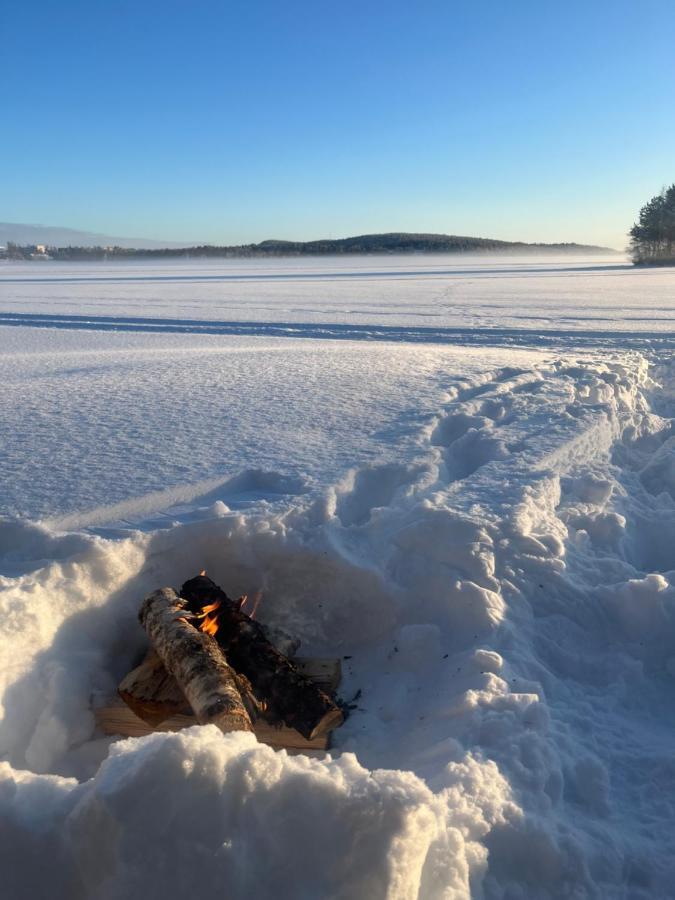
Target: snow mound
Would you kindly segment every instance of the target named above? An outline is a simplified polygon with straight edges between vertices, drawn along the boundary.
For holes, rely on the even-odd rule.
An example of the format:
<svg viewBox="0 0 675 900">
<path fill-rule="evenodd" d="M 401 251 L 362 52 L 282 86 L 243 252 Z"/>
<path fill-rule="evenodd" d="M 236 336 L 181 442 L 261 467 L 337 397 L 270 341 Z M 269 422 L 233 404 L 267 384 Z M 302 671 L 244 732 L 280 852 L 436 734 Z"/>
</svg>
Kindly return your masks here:
<svg viewBox="0 0 675 900">
<path fill-rule="evenodd" d="M 13 773 L 6 764 L 0 770 L 0 818 L 3 823 L 0 858 L 9 877 L 3 888 L 14 898 L 36 896 L 44 884 L 46 872 L 34 869 L 36 829 L 53 886 L 52 898 L 203 897 L 254 896 L 259 898 L 417 896 L 421 889 L 427 896 L 466 897 L 472 878 L 484 870 L 487 855 L 479 840 L 502 817 L 503 795 L 509 793 L 494 765 L 472 761 L 448 767 L 446 788 L 435 794 L 412 772 L 365 770 L 352 753 L 323 761 L 279 753 L 258 744 L 252 735 L 222 735 L 214 726 L 116 743 L 93 779 L 80 786 L 74 779 Z M 478 777 L 492 793 L 492 802 L 464 800 L 465 784 Z"/>
</svg>

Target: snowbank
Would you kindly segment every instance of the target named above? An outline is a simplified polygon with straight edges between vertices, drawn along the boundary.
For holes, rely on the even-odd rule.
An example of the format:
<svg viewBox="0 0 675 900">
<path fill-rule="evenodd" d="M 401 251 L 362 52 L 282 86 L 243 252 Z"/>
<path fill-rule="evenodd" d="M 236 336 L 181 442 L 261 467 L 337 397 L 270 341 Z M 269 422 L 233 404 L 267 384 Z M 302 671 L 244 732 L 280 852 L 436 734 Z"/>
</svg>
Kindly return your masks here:
<svg viewBox="0 0 675 900">
<path fill-rule="evenodd" d="M 51 898 L 222 897 L 296 898 L 301 897 L 417 897 L 421 889 L 426 896 L 463 897 L 485 867 L 486 853 L 479 840 L 501 817 L 505 786 L 494 765 L 471 762 L 448 766 L 447 788 L 435 794 L 410 772 L 364 769 L 352 753 L 321 761 L 270 750 L 248 735 L 222 735 L 214 726 L 140 740 L 131 739 L 115 744 L 93 779 L 83 784 L 54 776 L 32 777 L 4 766 L 0 804 L 3 838 L 0 847 L 7 897 L 36 896 L 45 888 L 47 871 L 53 879 Z M 493 804 L 467 801 L 463 791 L 472 778 L 481 778 L 484 792 L 493 791 Z M 48 871 L 35 868 L 35 853 L 39 846 Z"/>
</svg>

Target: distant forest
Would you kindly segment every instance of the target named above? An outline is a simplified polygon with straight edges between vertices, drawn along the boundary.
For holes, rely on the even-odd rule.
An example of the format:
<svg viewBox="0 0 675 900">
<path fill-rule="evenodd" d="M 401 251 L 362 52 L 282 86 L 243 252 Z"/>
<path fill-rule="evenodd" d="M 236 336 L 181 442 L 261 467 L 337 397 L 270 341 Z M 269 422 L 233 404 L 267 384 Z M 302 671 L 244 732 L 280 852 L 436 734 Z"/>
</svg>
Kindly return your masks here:
<svg viewBox="0 0 675 900">
<path fill-rule="evenodd" d="M 675 183 L 654 197 L 640 210 L 638 222 L 630 230 L 632 258 L 635 265 L 675 265 Z"/>
<path fill-rule="evenodd" d="M 613 252 L 606 248 L 570 243 L 553 244 L 513 242 L 471 237 L 431 234 L 389 233 L 345 238 L 298 242 L 279 240 L 266 240 L 260 243 L 235 246 L 217 246 L 207 245 L 183 248 L 131 249 L 116 247 L 48 247 L 45 254 L 36 245 L 26 246 L 8 243 L 6 256 L 13 259 L 33 259 L 47 256 L 56 260 L 80 260 L 195 257 L 230 258 L 286 257 L 305 256 L 412 253 L 531 252 Z"/>
</svg>

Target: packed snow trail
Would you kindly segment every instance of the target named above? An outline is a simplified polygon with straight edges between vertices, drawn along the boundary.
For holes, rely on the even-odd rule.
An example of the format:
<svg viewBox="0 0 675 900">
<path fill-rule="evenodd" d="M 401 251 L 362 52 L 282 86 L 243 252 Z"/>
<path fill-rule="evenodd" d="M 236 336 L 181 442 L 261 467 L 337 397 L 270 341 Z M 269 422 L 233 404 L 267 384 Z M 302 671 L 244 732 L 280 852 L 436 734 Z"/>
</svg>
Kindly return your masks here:
<svg viewBox="0 0 675 900">
<path fill-rule="evenodd" d="M 609 327 L 605 331 L 595 326 L 589 329 L 552 327 L 533 333 L 532 323 L 527 327 L 476 327 L 364 324 L 352 323 L 289 321 L 263 322 L 264 321 L 155 318 L 135 316 L 99 316 L 95 315 L 15 313 L 0 312 L 0 327 L 49 329 L 54 330 L 140 334 L 297 338 L 315 340 L 402 342 L 416 344 L 450 343 L 478 347 L 495 347 L 560 348 L 567 345 L 573 348 L 607 348 L 615 345 L 619 348 L 651 349 L 656 346 L 672 349 L 675 339 L 672 333 L 661 328 L 646 329 L 642 321 L 623 321 L 625 326 L 640 325 L 639 329 L 626 332 Z"/>
<path fill-rule="evenodd" d="M 267 897 L 402 898 L 654 898 L 672 895 L 673 871 L 675 610 L 671 548 L 675 534 L 675 458 L 669 360 L 651 368 L 639 352 L 619 352 L 504 366 L 446 381 L 444 403 L 418 434 L 414 457 L 358 468 L 321 493 L 298 494 L 288 505 L 233 512 L 216 496 L 171 527 L 108 539 L 19 520 L 3 522 L 4 569 L 18 574 L 2 578 L 3 694 L 0 858 L 11 897 L 109 898 L 202 896 Z M 143 645 L 136 615 L 142 595 L 162 584 L 177 584 L 202 567 L 234 593 L 264 587 L 263 617 L 303 637 L 305 653 L 343 653 L 346 697 L 361 689 L 359 708 L 336 734 L 334 758 L 321 761 L 275 753 L 246 735 L 223 736 L 211 728 L 113 743 L 95 734 L 91 706 L 110 694 Z"/>
</svg>

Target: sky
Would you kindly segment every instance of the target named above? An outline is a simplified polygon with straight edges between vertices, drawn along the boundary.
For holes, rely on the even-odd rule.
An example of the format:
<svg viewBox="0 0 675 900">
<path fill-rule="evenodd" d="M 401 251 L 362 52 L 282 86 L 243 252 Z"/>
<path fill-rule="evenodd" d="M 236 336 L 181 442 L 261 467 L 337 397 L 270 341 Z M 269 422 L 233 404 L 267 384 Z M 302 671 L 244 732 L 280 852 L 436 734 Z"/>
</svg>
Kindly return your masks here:
<svg viewBox="0 0 675 900">
<path fill-rule="evenodd" d="M 167 240 L 236 244 L 275 238 L 300 240 L 387 231 L 437 232 L 531 241 L 580 241 L 622 248 L 640 206 L 675 178 L 675 4 L 670 0 L 556 2 L 533 0 L 339 2 L 215 2 L 211 0 L 89 0 L 3 4 L 0 14 L 0 219 Z"/>
</svg>

